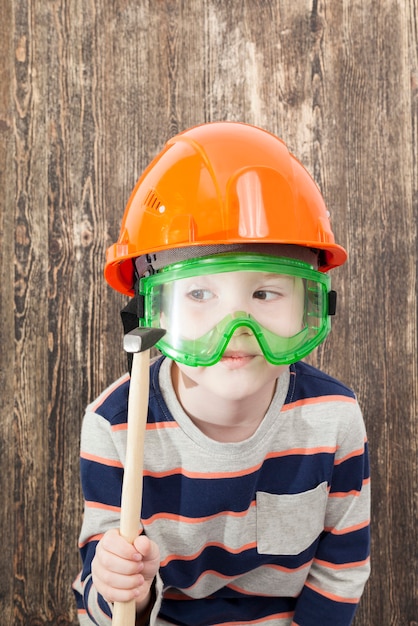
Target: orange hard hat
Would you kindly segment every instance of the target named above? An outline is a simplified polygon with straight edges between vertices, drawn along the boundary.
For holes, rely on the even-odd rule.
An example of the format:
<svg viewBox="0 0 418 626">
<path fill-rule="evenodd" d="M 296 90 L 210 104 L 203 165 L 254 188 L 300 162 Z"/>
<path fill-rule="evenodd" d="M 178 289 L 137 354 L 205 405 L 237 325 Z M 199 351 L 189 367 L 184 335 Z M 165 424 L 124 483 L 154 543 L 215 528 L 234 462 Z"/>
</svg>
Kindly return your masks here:
<svg viewBox="0 0 418 626">
<path fill-rule="evenodd" d="M 284 142 L 269 132 L 250 125 L 236 122 L 214 122 L 194 127 L 171 138 L 139 178 L 126 207 L 118 241 L 108 248 L 105 269 L 105 278 L 112 287 L 126 295 L 133 295 L 134 270 L 133 259 L 145 254 L 182 247 L 227 244 L 266 243 L 291 244 L 319 250 L 319 270 L 324 271 L 343 264 L 347 257 L 345 249 L 335 243 L 329 220 L 329 215 L 319 189 L 304 167 L 288 150 Z"/>
</svg>

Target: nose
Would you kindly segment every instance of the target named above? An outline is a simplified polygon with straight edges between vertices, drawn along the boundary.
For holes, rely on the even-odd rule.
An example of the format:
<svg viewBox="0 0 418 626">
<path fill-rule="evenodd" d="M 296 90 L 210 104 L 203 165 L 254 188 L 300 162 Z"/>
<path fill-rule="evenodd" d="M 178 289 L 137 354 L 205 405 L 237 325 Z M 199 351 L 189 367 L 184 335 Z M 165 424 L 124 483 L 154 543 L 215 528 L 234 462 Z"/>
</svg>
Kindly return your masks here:
<svg viewBox="0 0 418 626">
<path fill-rule="evenodd" d="M 252 329 L 247 326 L 248 325 L 243 324 L 236 327 L 233 333 L 234 336 L 250 335 L 254 334 Z M 243 322 L 251 318 L 250 314 L 244 311 L 236 311 L 231 314 L 231 318 L 234 320 L 243 320 Z"/>
<path fill-rule="evenodd" d="M 231 314 L 231 316 L 233 319 L 237 319 L 241 318 L 246 319 L 250 318 L 250 314 L 244 311 L 236 311 Z"/>
</svg>

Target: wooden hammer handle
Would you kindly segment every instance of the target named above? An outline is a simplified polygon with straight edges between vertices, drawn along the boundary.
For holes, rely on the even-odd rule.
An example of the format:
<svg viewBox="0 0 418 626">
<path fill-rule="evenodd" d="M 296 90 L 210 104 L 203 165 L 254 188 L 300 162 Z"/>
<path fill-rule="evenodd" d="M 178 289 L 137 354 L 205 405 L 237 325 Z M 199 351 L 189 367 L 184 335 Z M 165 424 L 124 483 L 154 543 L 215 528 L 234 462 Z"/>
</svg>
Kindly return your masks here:
<svg viewBox="0 0 418 626">
<path fill-rule="evenodd" d="M 128 404 L 128 423 L 126 457 L 122 490 L 120 528 L 120 534 L 132 544 L 139 533 L 142 497 L 142 482 L 144 451 L 144 443 L 148 411 L 149 389 L 149 374 L 150 350 L 133 354 Z M 128 602 L 114 602 L 112 626 L 135 626 L 136 608 L 135 599 Z"/>
</svg>

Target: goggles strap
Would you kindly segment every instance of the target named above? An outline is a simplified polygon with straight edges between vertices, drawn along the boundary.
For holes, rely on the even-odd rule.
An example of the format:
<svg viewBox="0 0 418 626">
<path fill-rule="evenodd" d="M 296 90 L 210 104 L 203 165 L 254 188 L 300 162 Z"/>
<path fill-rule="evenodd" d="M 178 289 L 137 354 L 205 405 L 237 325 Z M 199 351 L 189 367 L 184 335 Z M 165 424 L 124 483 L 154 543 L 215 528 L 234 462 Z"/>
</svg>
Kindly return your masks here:
<svg viewBox="0 0 418 626">
<path fill-rule="evenodd" d="M 135 286 L 135 291 L 136 295 L 130 299 L 126 306 L 120 311 L 121 320 L 123 325 L 124 335 L 138 327 L 139 323 L 139 319 L 143 318 L 144 314 L 144 297 L 138 294 L 137 283 Z M 129 373 L 131 373 L 133 356 L 131 353 L 127 353 L 128 369 Z"/>
<path fill-rule="evenodd" d="M 337 292 L 331 289 L 328 293 L 328 315 L 333 316 L 336 314 L 337 294 Z"/>
</svg>

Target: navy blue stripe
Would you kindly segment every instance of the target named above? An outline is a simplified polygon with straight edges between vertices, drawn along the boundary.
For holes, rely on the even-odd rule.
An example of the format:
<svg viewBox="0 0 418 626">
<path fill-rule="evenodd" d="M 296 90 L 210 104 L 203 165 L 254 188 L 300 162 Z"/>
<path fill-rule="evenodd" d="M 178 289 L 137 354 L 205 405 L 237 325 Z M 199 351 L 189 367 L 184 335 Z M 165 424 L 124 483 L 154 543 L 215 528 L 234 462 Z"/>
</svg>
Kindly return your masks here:
<svg viewBox="0 0 418 626">
<path fill-rule="evenodd" d="M 341 382 L 308 364 L 303 362 L 299 362 L 290 366 L 291 375 L 289 388 L 285 404 L 287 404 L 308 398 L 322 397 L 332 395 L 340 395 L 351 398 L 355 398 L 354 392 L 348 387 Z"/>
<path fill-rule="evenodd" d="M 77 609 L 80 610 L 84 609 L 84 603 L 83 598 L 81 595 L 77 590 L 73 588 L 73 591 L 75 599 Z"/>
<path fill-rule="evenodd" d="M 93 540 L 86 544 L 80 548 L 80 553 L 83 563 L 83 568 L 81 574 L 81 581 L 83 581 L 90 575 L 91 571 L 91 563 L 95 555 L 96 549 L 99 540 Z"/>
<path fill-rule="evenodd" d="M 370 550 L 370 529 L 368 526 L 361 529 L 347 533 L 338 535 L 329 533 L 324 533 L 318 545 L 317 552 L 315 558 L 336 564 L 343 564 L 348 562 L 361 562 L 368 558 Z"/>
<path fill-rule="evenodd" d="M 323 453 L 315 455 L 293 455 L 265 460 L 262 469 L 244 476 L 229 478 L 189 478 L 179 474 L 158 478 L 148 475 L 144 477 L 144 502 L 142 514 L 144 519 L 148 519 L 157 513 L 163 512 L 184 515 L 186 510 L 189 517 L 204 517 L 226 511 L 241 512 L 247 510 L 254 498 L 257 491 L 262 491 L 272 494 L 297 494 L 313 489 L 325 481 L 330 481 L 332 475 L 334 455 Z"/>
<path fill-rule="evenodd" d="M 296 611 L 293 619 L 298 624 L 305 626 L 347 626 L 351 623 L 358 605 L 347 603 L 333 601 L 315 592 L 305 586 L 298 601 Z"/>
<path fill-rule="evenodd" d="M 128 400 L 130 380 L 128 379 L 113 390 L 111 394 L 100 404 L 94 409 L 96 414 L 104 418 L 112 425 L 117 425 L 127 423 L 127 418 Z M 164 359 L 163 357 L 151 365 L 150 370 L 149 405 L 148 421 L 154 423 L 167 421 L 171 422 L 175 420 L 170 413 L 162 397 L 158 377 L 160 368 Z"/>
<path fill-rule="evenodd" d="M 120 506 L 121 496 L 121 488 L 123 476 L 123 468 L 112 467 L 81 458 L 80 463 L 80 470 L 85 500 L 98 502 L 112 506 Z"/>
<path fill-rule="evenodd" d="M 332 476 L 334 465 L 334 453 L 317 453 L 315 454 L 292 454 L 281 457 L 270 458 L 265 461 L 259 477 L 259 481 L 256 486 L 257 491 L 265 491 L 272 494 L 296 494 L 313 489 L 325 481 L 330 482 Z"/>
<path fill-rule="evenodd" d="M 363 482 L 363 480 L 368 479 L 370 475 L 368 457 L 364 455 L 352 457 L 341 463 L 335 466 L 332 478 L 332 484 L 330 493 L 349 492 L 353 490 L 361 491 Z"/>
<path fill-rule="evenodd" d="M 266 597 L 260 598 L 255 597 L 247 598 L 242 596 L 238 599 L 230 598 L 217 598 L 217 602 L 213 602 L 213 597 L 205 599 L 178 601 L 163 600 L 160 616 L 170 623 L 180 626 L 214 626 L 228 622 L 243 623 L 243 618 L 248 621 L 266 618 L 277 613 L 286 613 L 294 611 L 296 601 L 291 598 L 270 598 Z"/>
<path fill-rule="evenodd" d="M 99 593 L 98 596 L 98 604 L 103 613 L 108 616 L 111 617 L 112 615 L 111 611 L 107 602 Z"/>
<path fill-rule="evenodd" d="M 128 397 L 129 391 L 129 379 L 114 389 L 110 395 L 100 404 L 94 410 L 96 414 L 103 417 L 113 424 L 117 424 L 126 422 L 127 416 Z"/>
</svg>

